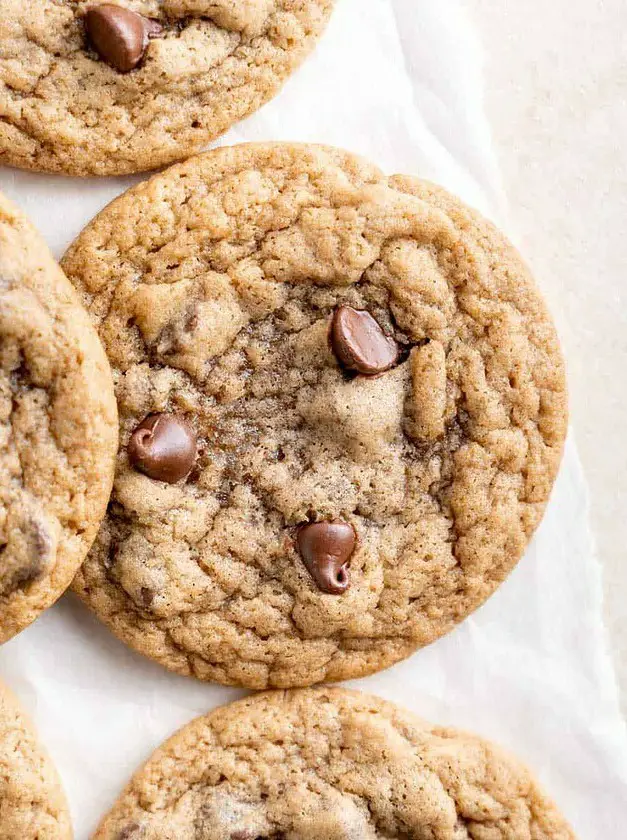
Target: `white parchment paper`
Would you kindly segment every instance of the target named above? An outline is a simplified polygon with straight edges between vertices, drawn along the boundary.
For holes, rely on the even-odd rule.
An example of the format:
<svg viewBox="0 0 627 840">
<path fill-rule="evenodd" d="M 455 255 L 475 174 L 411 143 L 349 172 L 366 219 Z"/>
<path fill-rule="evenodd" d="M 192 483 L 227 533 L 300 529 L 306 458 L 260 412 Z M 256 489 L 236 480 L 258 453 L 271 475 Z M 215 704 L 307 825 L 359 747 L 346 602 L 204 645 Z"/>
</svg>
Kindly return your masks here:
<svg viewBox="0 0 627 840">
<path fill-rule="evenodd" d="M 449 636 L 390 670 L 353 684 L 403 705 L 432 720 L 471 729 L 502 743 L 528 762 L 568 816 L 582 840 L 620 840 L 627 835 L 627 736 L 618 709 L 615 682 L 603 631 L 600 572 L 588 523 L 587 489 L 571 437 L 547 515 L 522 563 L 488 604 Z M 331 25 L 317 51 L 275 101 L 224 138 L 223 143 L 259 140 L 294 140 L 330 143 L 362 153 L 388 171 L 415 174 L 441 182 L 509 230 L 507 208 L 482 107 L 482 52 L 458 0 L 340 0 Z M 176 676 L 126 649 L 71 596 L 67 597 L 0 651 L 0 674 L 30 711 L 63 777 L 71 804 L 77 840 L 86 840 L 131 773 L 177 726 L 242 693 Z M 58 256 L 100 207 L 141 178 L 86 180 L 42 176 L 5 169 L 0 170 L 0 189 L 17 201 L 36 223 Z M 537 278 L 545 288 L 551 278 Z"/>
</svg>

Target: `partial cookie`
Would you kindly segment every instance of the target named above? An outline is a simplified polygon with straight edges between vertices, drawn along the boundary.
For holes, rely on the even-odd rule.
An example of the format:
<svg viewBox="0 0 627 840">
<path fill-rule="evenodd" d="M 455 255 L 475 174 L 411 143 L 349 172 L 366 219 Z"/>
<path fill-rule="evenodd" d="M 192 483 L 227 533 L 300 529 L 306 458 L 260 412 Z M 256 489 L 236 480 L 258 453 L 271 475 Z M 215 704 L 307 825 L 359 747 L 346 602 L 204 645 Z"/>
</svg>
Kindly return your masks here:
<svg viewBox="0 0 627 840">
<path fill-rule="evenodd" d="M 67 802 L 54 766 L 39 744 L 32 726 L 20 709 L 14 697 L 0 683 L 0 840 L 69 840 L 73 837 Z"/>
<path fill-rule="evenodd" d="M 542 515 L 560 460 L 566 428 L 566 395 L 563 364 L 553 324 L 521 258 L 494 227 L 440 188 L 414 178 L 386 177 L 375 167 L 343 151 L 296 145 L 251 145 L 213 151 L 156 176 L 115 201 L 90 224 L 64 258 L 65 268 L 91 312 L 113 366 L 121 421 L 121 445 L 112 502 L 96 543 L 75 582 L 78 593 L 123 641 L 174 670 L 206 679 L 257 688 L 305 685 L 363 675 L 388 666 L 452 629 L 491 594 L 518 561 Z"/>
<path fill-rule="evenodd" d="M 64 592 L 93 542 L 110 495 L 117 447 L 117 414 L 109 365 L 97 336 L 75 292 L 34 229 L 7 200 L 0 196 L 0 644 L 32 622 Z"/>
<path fill-rule="evenodd" d="M 134 777 L 95 835 L 94 840 L 286 840 L 376 840 L 386 838 L 432 838 L 438 840 L 574 840 L 573 833 L 553 803 L 544 795 L 526 768 L 492 744 L 459 730 L 431 725 L 380 699 L 340 689 L 263 693 L 221 708 L 189 724 L 157 751 Z"/>
<path fill-rule="evenodd" d="M 114 4 L 93 0 L 0 0 L 0 162 L 28 169 L 83 175 L 105 175 L 129 173 L 160 167 L 199 151 L 237 122 L 269 100 L 313 48 L 332 11 L 334 0 L 117 0 Z"/>
</svg>

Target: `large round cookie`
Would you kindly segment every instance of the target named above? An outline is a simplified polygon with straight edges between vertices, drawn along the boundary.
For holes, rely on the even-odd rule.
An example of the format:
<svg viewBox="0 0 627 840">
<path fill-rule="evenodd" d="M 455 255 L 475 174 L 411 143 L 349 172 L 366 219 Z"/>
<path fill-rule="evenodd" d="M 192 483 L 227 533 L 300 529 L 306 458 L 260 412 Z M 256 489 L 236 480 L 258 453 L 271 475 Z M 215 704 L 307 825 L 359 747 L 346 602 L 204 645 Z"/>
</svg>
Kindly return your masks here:
<svg viewBox="0 0 627 840">
<path fill-rule="evenodd" d="M 272 97 L 311 50 L 329 18 L 334 0 L 118 0 L 113 4 L 95 0 L 0 0 L 0 162 L 24 168 L 80 175 L 104 175 L 128 173 L 164 166 L 199 150 Z"/>
<path fill-rule="evenodd" d="M 386 838 L 449 840 L 574 840 L 569 826 L 524 767 L 489 742 L 457 730 L 431 725 L 382 700 L 355 692 L 331 689 L 263 693 L 218 709 L 188 725 L 156 751 L 143 768 L 139 770 L 94 836 L 94 840 L 305 840 L 376 840 Z"/>
<path fill-rule="evenodd" d="M 117 445 L 117 416 L 110 369 L 97 335 L 75 292 L 34 229 L 9 202 L 0 195 L 0 644 L 34 620 L 65 591 L 90 547 L 106 509 L 112 483 Z"/>
<path fill-rule="evenodd" d="M 521 258 L 494 227 L 439 188 L 414 178 L 386 178 L 377 168 L 343 151 L 295 145 L 253 145 L 218 150 L 171 169 L 121 196 L 90 224 L 64 258 L 64 266 L 93 316 L 113 367 L 121 420 L 121 445 L 112 502 L 96 543 L 76 580 L 76 590 L 121 639 L 175 671 L 252 688 L 286 687 L 350 678 L 383 668 L 449 631 L 492 593 L 521 556 L 541 516 L 558 468 L 566 427 L 565 376 L 554 328 Z"/>
<path fill-rule="evenodd" d="M 50 760 L 39 744 L 30 721 L 26 719 L 13 696 L 0 683 L 0 840 L 70 840 L 72 832 L 68 808 L 58 775 Z"/>
</svg>

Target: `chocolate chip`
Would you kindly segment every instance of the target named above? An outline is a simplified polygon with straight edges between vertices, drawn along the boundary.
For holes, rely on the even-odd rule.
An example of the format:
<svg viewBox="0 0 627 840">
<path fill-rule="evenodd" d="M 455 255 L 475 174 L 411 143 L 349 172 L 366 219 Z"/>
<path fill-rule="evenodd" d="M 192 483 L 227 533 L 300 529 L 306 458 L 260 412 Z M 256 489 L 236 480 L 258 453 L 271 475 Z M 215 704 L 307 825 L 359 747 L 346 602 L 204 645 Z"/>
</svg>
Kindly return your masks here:
<svg viewBox="0 0 627 840">
<path fill-rule="evenodd" d="M 150 607 L 154 601 L 155 597 L 155 591 L 147 587 L 141 587 L 140 594 L 142 602 L 146 607 Z"/>
<path fill-rule="evenodd" d="M 378 323 L 369 312 L 342 305 L 334 312 L 330 333 L 331 347 L 341 365 L 345 368 L 366 375 L 375 375 L 390 369 L 398 359 L 398 348 L 394 339 L 385 335 Z"/>
<path fill-rule="evenodd" d="M 8 545 L 0 546 L 0 594 L 5 596 L 25 587 L 41 578 L 45 572 L 49 564 L 54 545 L 54 541 L 45 523 L 34 518 L 27 519 L 12 529 L 12 542 Z"/>
<path fill-rule="evenodd" d="M 304 525 L 299 528 L 297 540 L 299 549 L 304 562 L 319 589 L 328 594 L 341 594 L 348 589 L 350 582 L 348 568 L 349 560 L 356 546 L 356 535 L 352 526 L 344 522 L 336 520 L 329 522 L 323 522 Z"/>
<path fill-rule="evenodd" d="M 145 54 L 150 39 L 159 35 L 163 28 L 156 22 L 146 18 L 128 9 L 113 4 L 104 4 L 89 8 L 86 14 L 85 23 L 87 34 L 90 42 L 103 60 L 121 72 L 128 72 L 138 66 Z"/>
<path fill-rule="evenodd" d="M 116 836 L 116 840 L 134 840 L 140 836 L 141 826 L 135 822 L 124 827 Z"/>
<path fill-rule="evenodd" d="M 183 419 L 173 414 L 161 413 L 150 415 L 138 425 L 131 437 L 127 450 L 130 463 L 135 468 L 153 479 L 173 484 L 186 477 L 192 468 L 197 456 L 197 435 L 193 428 Z"/>
<path fill-rule="evenodd" d="M 19 566 L 12 574 L 4 573 L 0 578 L 0 594 L 5 596 L 13 593 L 19 589 L 23 589 L 40 578 L 44 571 L 45 567 L 41 558 L 33 557 L 27 564 Z"/>
<path fill-rule="evenodd" d="M 21 567 L 15 574 L 12 581 L 12 588 L 15 589 L 22 587 L 40 578 L 44 569 L 43 559 L 40 557 L 33 557 L 33 558 L 29 565 Z"/>
</svg>

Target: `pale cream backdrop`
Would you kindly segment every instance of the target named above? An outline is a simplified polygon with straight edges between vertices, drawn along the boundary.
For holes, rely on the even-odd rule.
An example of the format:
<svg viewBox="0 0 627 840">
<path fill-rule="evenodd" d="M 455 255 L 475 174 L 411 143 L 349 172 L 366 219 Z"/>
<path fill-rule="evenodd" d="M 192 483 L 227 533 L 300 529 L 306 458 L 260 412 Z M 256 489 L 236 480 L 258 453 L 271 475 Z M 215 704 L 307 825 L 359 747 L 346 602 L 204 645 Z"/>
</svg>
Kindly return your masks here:
<svg viewBox="0 0 627 840">
<path fill-rule="evenodd" d="M 544 288 L 557 319 L 568 359 L 572 420 L 590 491 L 593 529 L 604 574 L 605 616 L 622 694 L 622 712 L 627 717 L 627 1 L 619 0 L 464 0 L 476 25 L 485 49 L 484 81 L 487 113 L 509 203 L 509 227 L 537 274 L 550 279 Z"/>
</svg>

